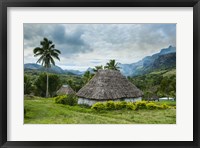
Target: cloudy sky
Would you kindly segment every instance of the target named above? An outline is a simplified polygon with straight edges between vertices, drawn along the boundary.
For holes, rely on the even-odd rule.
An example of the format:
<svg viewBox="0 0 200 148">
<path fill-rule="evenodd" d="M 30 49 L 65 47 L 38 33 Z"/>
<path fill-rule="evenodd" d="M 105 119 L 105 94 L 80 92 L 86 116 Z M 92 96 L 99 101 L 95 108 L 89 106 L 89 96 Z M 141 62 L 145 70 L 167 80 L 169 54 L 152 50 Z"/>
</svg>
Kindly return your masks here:
<svg viewBox="0 0 200 148">
<path fill-rule="evenodd" d="M 176 46 L 176 24 L 24 24 L 24 63 L 36 63 L 37 59 L 33 54 L 33 49 L 36 47 L 40 47 L 40 42 L 45 36 L 55 44 L 55 48 L 61 50 L 60 61 L 56 61 L 56 64 L 64 69 L 72 69 L 84 71 L 89 67 L 93 67 L 99 65 L 105 65 L 110 59 L 114 59 L 118 62 L 125 64 L 128 64 L 136 62 L 146 56 L 151 55 L 158 52 L 163 48 L 167 48 L 169 45 Z"/>
</svg>

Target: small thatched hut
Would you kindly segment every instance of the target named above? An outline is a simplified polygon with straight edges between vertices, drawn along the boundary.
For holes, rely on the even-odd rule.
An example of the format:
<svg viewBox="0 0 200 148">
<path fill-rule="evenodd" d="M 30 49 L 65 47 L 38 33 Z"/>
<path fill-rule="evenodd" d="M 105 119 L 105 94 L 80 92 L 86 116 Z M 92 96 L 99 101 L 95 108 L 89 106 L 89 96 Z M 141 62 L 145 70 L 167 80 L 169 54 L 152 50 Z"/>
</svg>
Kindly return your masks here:
<svg viewBox="0 0 200 148">
<path fill-rule="evenodd" d="M 78 102 L 78 104 L 86 104 L 91 106 L 93 104 L 97 102 L 109 101 L 110 100 L 117 101 L 121 101 L 134 102 L 142 99 L 141 98 L 142 94 L 144 93 L 140 90 L 133 84 L 126 79 L 120 72 L 121 71 L 111 70 L 99 70 L 95 75 L 84 87 L 80 89 L 76 95 L 79 97 Z"/>
<path fill-rule="evenodd" d="M 77 93 L 68 85 L 62 85 L 62 87 L 57 91 L 57 95 L 62 95 L 73 94 Z"/>
</svg>

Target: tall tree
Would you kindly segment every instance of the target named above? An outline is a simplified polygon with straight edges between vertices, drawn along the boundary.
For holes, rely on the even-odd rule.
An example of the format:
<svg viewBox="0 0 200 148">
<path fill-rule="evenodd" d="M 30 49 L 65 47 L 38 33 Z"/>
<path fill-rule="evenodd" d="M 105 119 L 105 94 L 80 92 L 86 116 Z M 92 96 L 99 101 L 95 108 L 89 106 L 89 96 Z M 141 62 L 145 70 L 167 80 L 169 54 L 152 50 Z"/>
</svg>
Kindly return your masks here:
<svg viewBox="0 0 200 148">
<path fill-rule="evenodd" d="M 106 62 L 106 66 L 104 66 L 105 69 L 118 70 L 119 70 L 118 63 L 115 63 L 117 62 L 113 59 L 114 60 L 110 60 L 107 64 Z"/>
<path fill-rule="evenodd" d="M 54 58 L 58 60 L 60 60 L 59 55 L 60 54 L 62 53 L 57 49 L 55 49 L 55 46 L 52 41 L 51 41 L 46 38 L 44 38 L 40 43 L 41 47 L 37 47 L 33 49 L 33 52 L 35 57 L 39 56 L 39 58 L 37 62 L 35 63 L 41 63 L 44 68 L 45 66 L 46 70 L 46 76 L 47 74 L 46 79 L 47 79 L 46 88 L 46 97 L 48 97 L 48 88 L 49 90 L 48 85 L 48 70 L 51 66 L 52 65 L 50 64 L 55 65 L 55 63 Z"/>
</svg>

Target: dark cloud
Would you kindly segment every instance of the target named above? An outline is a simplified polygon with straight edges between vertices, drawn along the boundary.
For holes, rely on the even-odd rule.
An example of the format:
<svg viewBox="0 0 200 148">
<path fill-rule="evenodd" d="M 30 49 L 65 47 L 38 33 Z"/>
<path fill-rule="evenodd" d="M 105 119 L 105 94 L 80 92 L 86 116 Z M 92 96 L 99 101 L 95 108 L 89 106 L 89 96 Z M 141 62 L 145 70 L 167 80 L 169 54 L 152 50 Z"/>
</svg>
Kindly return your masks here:
<svg viewBox="0 0 200 148">
<path fill-rule="evenodd" d="M 89 47 L 89 46 L 81 37 L 84 32 L 80 29 L 78 29 L 72 32 L 68 33 L 66 31 L 68 28 L 61 24 L 25 24 L 24 27 L 24 41 L 25 41 L 24 45 L 25 51 L 28 47 L 32 47 L 32 48 L 40 46 L 40 41 L 43 40 L 44 37 L 46 37 L 50 40 L 52 40 L 54 44 L 55 44 L 57 49 L 61 50 L 62 54 L 67 55 L 65 56 L 70 56 L 70 54 L 74 54 L 90 52 L 93 49 Z"/>
<path fill-rule="evenodd" d="M 176 24 L 24 24 L 24 49 L 25 61 L 32 62 L 32 50 L 36 47 L 40 46 L 40 41 L 45 37 L 54 42 L 55 48 L 61 50 L 62 54 L 60 56 L 61 60 L 60 65 L 71 66 L 79 66 L 85 64 L 85 66 L 90 66 L 90 65 L 106 63 L 110 59 L 114 58 L 118 61 L 121 61 L 127 63 L 131 63 L 136 61 L 146 56 L 157 52 L 161 49 L 170 46 L 168 45 L 176 46 Z M 69 64 L 74 63 L 71 65 Z"/>
<path fill-rule="evenodd" d="M 52 28 L 52 32 L 49 33 L 49 34 L 56 43 L 61 44 L 66 44 L 80 46 L 84 46 L 85 44 L 85 43 L 82 39 L 81 37 L 84 32 L 80 29 L 75 30 L 75 31 L 70 33 L 66 33 L 66 31 L 68 28 L 63 25 L 56 25 L 56 26 Z"/>
</svg>

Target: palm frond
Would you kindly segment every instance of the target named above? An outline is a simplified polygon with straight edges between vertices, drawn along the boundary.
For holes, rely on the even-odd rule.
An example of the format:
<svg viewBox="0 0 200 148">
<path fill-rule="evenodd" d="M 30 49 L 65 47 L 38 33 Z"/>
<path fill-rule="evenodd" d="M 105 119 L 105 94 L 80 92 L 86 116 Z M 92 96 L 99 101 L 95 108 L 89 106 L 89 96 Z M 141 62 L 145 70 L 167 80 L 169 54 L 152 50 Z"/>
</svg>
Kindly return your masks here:
<svg viewBox="0 0 200 148">
<path fill-rule="evenodd" d="M 43 54 L 38 60 L 36 63 L 39 63 L 43 60 L 44 56 Z"/>
<path fill-rule="evenodd" d="M 54 49 L 55 47 L 54 43 L 53 45 L 50 46 L 49 49 Z"/>
<path fill-rule="evenodd" d="M 53 56 L 52 54 L 52 58 L 53 57 L 60 61 L 60 58 L 57 56 Z"/>
<path fill-rule="evenodd" d="M 58 60 L 60 60 L 58 53 L 52 52 L 51 51 L 51 56 L 57 59 Z"/>
<path fill-rule="evenodd" d="M 43 52 L 43 49 L 39 47 L 37 47 L 33 49 L 33 53 L 36 54 L 38 52 Z"/>
<path fill-rule="evenodd" d="M 43 53 L 41 52 L 34 55 L 34 57 L 36 57 L 40 55 L 43 55 Z"/>
<path fill-rule="evenodd" d="M 51 57 L 50 56 L 50 60 L 53 65 L 55 65 L 55 62 L 53 58 Z"/>
<path fill-rule="evenodd" d="M 61 54 L 61 51 L 57 49 L 53 49 L 53 51 L 59 53 L 57 54 Z"/>
</svg>

